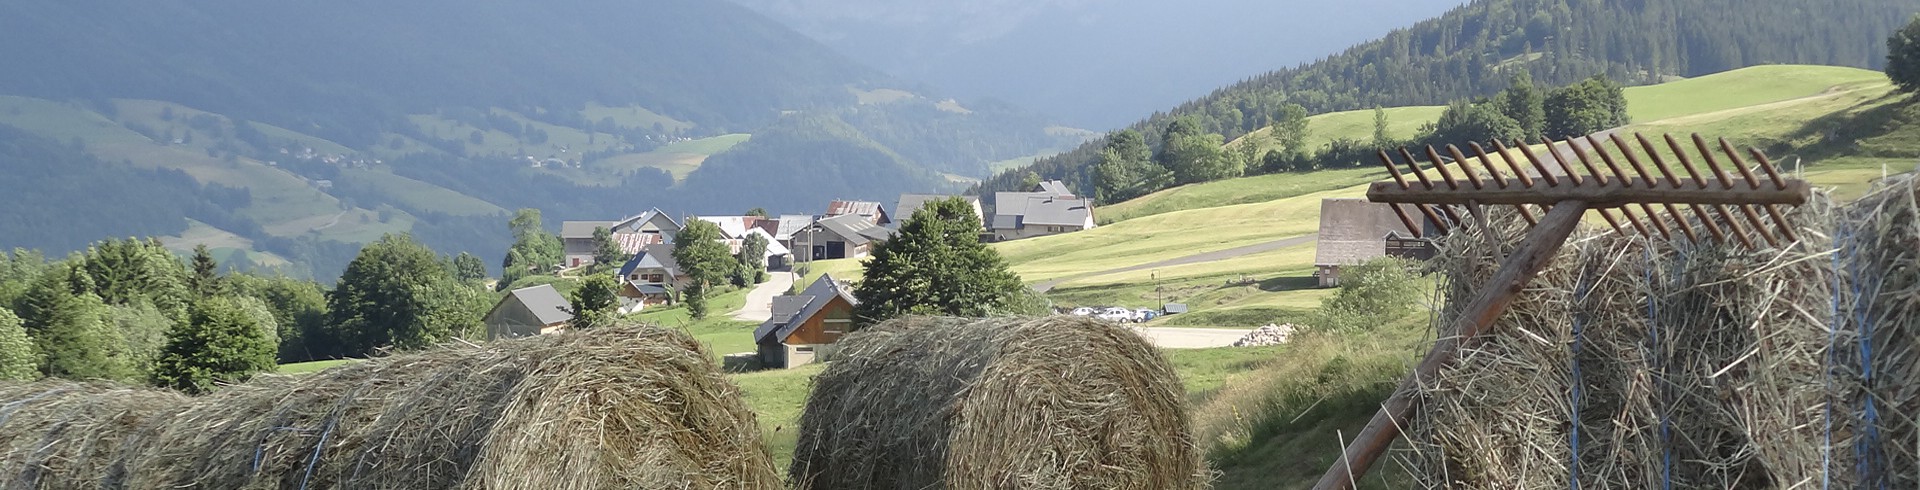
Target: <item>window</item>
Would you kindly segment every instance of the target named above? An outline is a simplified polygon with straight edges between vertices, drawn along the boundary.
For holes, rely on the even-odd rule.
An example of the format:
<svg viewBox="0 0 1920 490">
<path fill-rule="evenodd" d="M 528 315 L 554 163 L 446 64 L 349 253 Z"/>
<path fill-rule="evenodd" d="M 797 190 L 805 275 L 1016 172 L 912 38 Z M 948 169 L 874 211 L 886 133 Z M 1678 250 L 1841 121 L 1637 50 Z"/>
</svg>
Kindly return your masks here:
<svg viewBox="0 0 1920 490">
<path fill-rule="evenodd" d="M 814 347 L 810 346 L 799 346 L 795 347 L 795 353 L 810 353 L 814 352 Z"/>
</svg>

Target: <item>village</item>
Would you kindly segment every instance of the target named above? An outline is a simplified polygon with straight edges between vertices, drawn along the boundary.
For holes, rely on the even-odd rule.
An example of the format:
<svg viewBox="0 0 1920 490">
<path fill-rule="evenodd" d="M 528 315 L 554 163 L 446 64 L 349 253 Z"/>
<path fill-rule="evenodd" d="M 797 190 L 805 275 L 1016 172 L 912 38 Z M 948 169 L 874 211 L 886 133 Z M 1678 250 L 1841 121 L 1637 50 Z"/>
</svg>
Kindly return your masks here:
<svg viewBox="0 0 1920 490">
<path fill-rule="evenodd" d="M 904 220 L 928 202 L 958 197 L 973 207 L 982 242 L 997 242 L 1084 231 L 1096 227 L 1094 200 L 1078 196 L 1061 181 L 1045 181 L 1026 191 L 995 193 L 997 205 L 989 215 L 977 196 L 902 194 L 893 206 L 871 201 L 832 200 L 819 215 L 674 217 L 656 208 L 617 221 L 563 221 L 560 236 L 564 244 L 564 262 L 553 267 L 562 276 L 596 267 L 596 231 L 609 234 L 625 259 L 616 270 L 618 314 L 630 315 L 677 304 L 690 278 L 674 259 L 675 237 L 689 219 L 715 224 L 731 253 L 739 256 L 752 236 L 767 243 L 757 265 L 772 274 L 772 280 L 752 286 L 755 291 L 734 319 L 761 321 L 752 334 L 756 351 L 725 355 L 729 370 L 788 369 L 816 362 L 822 352 L 852 330 L 856 300 L 852 281 L 826 272 L 806 284 L 795 284 L 811 261 L 866 258 L 876 245 L 892 237 Z M 1424 230 L 1410 230 L 1390 207 L 1358 198 L 1327 198 L 1322 201 L 1314 277 L 1318 288 L 1338 288 L 1341 268 L 1388 256 L 1423 261 L 1433 256 L 1432 243 L 1420 237 L 1433 231 L 1429 222 Z M 566 330 L 573 319 L 567 296 L 549 284 L 509 290 L 484 318 L 489 340 L 555 333 Z M 1140 323 L 1162 316 L 1188 312 L 1188 304 L 1164 303 L 1147 307 L 1109 306 L 1052 307 L 1053 313 L 1096 318 L 1117 323 Z M 1254 346 L 1284 343 L 1293 325 L 1271 325 L 1253 330 L 1209 329 L 1205 339 L 1171 342 L 1176 347 Z"/>
</svg>

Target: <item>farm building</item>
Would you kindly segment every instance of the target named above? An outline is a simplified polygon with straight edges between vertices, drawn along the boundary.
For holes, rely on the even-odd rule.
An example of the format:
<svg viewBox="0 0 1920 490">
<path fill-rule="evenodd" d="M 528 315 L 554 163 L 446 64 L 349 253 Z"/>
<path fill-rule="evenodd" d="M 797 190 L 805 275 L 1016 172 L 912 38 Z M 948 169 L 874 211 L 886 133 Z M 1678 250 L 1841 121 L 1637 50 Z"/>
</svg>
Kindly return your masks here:
<svg viewBox="0 0 1920 490">
<path fill-rule="evenodd" d="M 983 230 L 986 224 L 986 218 L 980 200 L 978 196 L 959 196 L 916 194 L 902 194 L 894 210 L 900 218 L 890 226 L 897 228 L 901 222 L 910 217 L 915 212 L 929 202 L 958 197 L 971 205 L 976 216 L 980 218 L 980 224 Z"/>
<path fill-rule="evenodd" d="M 656 208 L 632 217 L 616 221 L 563 221 L 561 235 L 564 247 L 564 267 L 571 268 L 594 264 L 593 235 L 596 229 L 605 228 L 611 232 L 614 240 L 627 255 L 636 254 L 646 246 L 670 242 L 682 227 L 680 223 Z"/>
<path fill-rule="evenodd" d="M 771 368 L 790 368 L 814 362 L 818 347 L 836 342 L 851 329 L 854 307 L 857 303 L 850 286 L 837 280 L 830 274 L 825 274 L 797 295 L 781 295 L 773 298 L 771 317 L 757 328 L 754 335 L 762 365 Z"/>
<path fill-rule="evenodd" d="M 987 224 L 991 237 L 996 241 L 1010 240 L 1080 231 L 1096 227 L 1092 200 L 1078 198 L 1060 181 L 1043 181 L 1033 192 L 995 192 L 995 209 L 992 217 Z"/>
<path fill-rule="evenodd" d="M 826 218 L 848 215 L 860 216 L 873 225 L 884 226 L 891 224 L 894 220 L 884 207 L 879 202 L 835 200 L 830 202 L 828 209 L 824 216 Z"/>
<path fill-rule="evenodd" d="M 1355 198 L 1329 198 L 1322 201 L 1315 263 L 1316 269 L 1315 275 L 1320 287 L 1335 287 L 1339 285 L 1339 269 L 1343 266 L 1359 264 L 1378 257 L 1393 256 L 1424 260 L 1432 257 L 1433 249 L 1426 240 L 1415 238 L 1389 206 Z"/>
<path fill-rule="evenodd" d="M 616 294 L 620 300 L 620 313 L 630 313 L 651 306 L 672 303 L 673 291 L 682 286 L 687 276 L 672 256 L 675 246 L 671 244 L 657 244 L 648 246 L 640 253 L 633 256 L 619 271 L 620 286 Z"/>
<path fill-rule="evenodd" d="M 572 318 L 569 301 L 549 284 L 513 290 L 502 299 L 482 318 L 490 339 L 522 337 L 552 333 L 566 327 Z"/>
<path fill-rule="evenodd" d="M 871 223 L 859 215 L 848 214 L 821 219 L 794 235 L 792 249 L 796 251 L 796 259 L 802 261 L 865 257 L 870 253 L 872 244 L 891 237 L 893 231 Z"/>
</svg>

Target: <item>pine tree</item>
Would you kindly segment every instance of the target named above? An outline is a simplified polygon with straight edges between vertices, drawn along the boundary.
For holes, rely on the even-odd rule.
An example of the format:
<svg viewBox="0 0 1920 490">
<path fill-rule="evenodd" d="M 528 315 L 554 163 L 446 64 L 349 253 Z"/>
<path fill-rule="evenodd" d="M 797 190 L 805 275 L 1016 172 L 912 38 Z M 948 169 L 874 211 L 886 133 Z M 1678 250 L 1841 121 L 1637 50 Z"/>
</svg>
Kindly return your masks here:
<svg viewBox="0 0 1920 490">
<path fill-rule="evenodd" d="M 1920 15 L 1916 15 L 1906 26 L 1897 31 L 1887 40 L 1888 60 L 1885 70 L 1890 80 L 1903 92 L 1920 92 Z"/>
<path fill-rule="evenodd" d="M 1398 146 L 1389 133 L 1388 116 L 1386 112 L 1383 108 L 1377 107 L 1374 110 L 1374 126 L 1372 138 L 1374 147 L 1380 149 L 1384 149 Z"/>
<path fill-rule="evenodd" d="M 188 322 L 177 326 L 168 334 L 167 344 L 151 375 L 153 384 L 195 393 L 206 392 L 218 385 L 243 381 L 256 373 L 269 372 L 275 369 L 275 347 L 273 341 L 264 334 L 275 329 L 269 325 L 262 325 L 259 315 L 250 313 L 231 298 L 210 298 L 196 303 L 191 310 Z"/>
<path fill-rule="evenodd" d="M 1023 285 L 998 253 L 978 241 L 978 218 L 966 201 L 953 198 L 928 203 L 905 221 L 896 235 L 876 248 L 867 262 L 862 280 L 854 290 L 859 302 L 855 317 L 864 325 L 907 314 L 933 314 L 957 316 L 981 316 L 1029 312 L 1015 310 L 1017 305 L 1022 305 Z"/>
<path fill-rule="evenodd" d="M 19 381 L 33 381 L 41 376 L 39 368 L 43 358 L 24 328 L 21 319 L 5 308 L 0 308 L 0 380 Z"/>
<path fill-rule="evenodd" d="M 596 274 L 586 278 L 580 287 L 574 291 L 569 301 L 573 316 L 570 327 L 576 329 L 586 329 L 613 325 L 618 307 L 617 286 L 615 281 L 611 276 L 604 274 Z"/>
<path fill-rule="evenodd" d="M 16 312 L 36 347 L 45 357 L 40 369 L 45 375 L 73 379 L 100 379 L 129 380 L 137 377 L 137 370 L 129 363 L 126 340 L 108 318 L 108 306 L 88 289 L 88 277 L 70 265 L 57 265 L 39 278 L 18 301 Z"/>
<path fill-rule="evenodd" d="M 221 288 L 217 262 L 211 255 L 210 250 L 203 244 L 199 244 L 194 247 L 191 263 L 191 273 L 188 277 L 188 287 L 198 297 L 210 297 L 220 293 Z"/>
<path fill-rule="evenodd" d="M 1503 115 L 1514 121 L 1527 141 L 1538 141 L 1542 135 L 1545 125 L 1544 98 L 1539 90 L 1534 84 L 1531 74 L 1523 69 L 1511 78 L 1509 87 L 1504 90 L 1499 100 L 1499 106 Z"/>
</svg>

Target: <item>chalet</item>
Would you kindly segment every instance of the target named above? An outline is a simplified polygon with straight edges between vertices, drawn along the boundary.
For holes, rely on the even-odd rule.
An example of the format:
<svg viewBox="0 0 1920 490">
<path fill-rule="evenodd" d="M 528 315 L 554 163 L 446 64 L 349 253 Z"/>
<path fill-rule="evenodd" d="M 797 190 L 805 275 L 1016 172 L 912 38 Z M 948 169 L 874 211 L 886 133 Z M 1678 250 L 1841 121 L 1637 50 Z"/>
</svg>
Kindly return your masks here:
<svg viewBox="0 0 1920 490">
<path fill-rule="evenodd" d="M 546 334 L 565 328 L 572 319 L 569 301 L 549 284 L 513 290 L 500 300 L 482 319 L 490 339 L 512 338 Z"/>
<path fill-rule="evenodd" d="M 995 213 L 989 224 L 989 231 L 995 241 L 1010 240 L 1087 230 L 1096 227 L 1092 200 L 1067 196 L 1051 196 L 1044 192 L 996 192 Z"/>
<path fill-rule="evenodd" d="M 772 306 L 772 316 L 753 332 L 762 365 L 772 368 L 790 368 L 814 362 L 819 347 L 837 342 L 852 327 L 853 309 L 857 302 L 849 286 L 826 273 L 797 295 L 774 296 Z"/>
<path fill-rule="evenodd" d="M 620 300 L 620 313 L 630 313 L 651 306 L 673 303 L 674 292 L 685 285 L 688 277 L 673 258 L 674 244 L 658 244 L 648 246 L 629 260 L 619 271 L 619 288 L 616 294 Z"/>
<path fill-rule="evenodd" d="M 1357 198 L 1330 198 L 1322 200 L 1319 233 L 1316 254 L 1316 276 L 1320 287 L 1335 287 L 1339 285 L 1339 270 L 1341 266 L 1356 265 L 1382 256 L 1397 256 L 1420 260 L 1431 258 L 1433 251 L 1429 242 L 1415 237 L 1388 205 Z"/>
<path fill-rule="evenodd" d="M 986 218 L 980 200 L 978 196 L 958 196 L 915 194 L 902 194 L 894 209 L 899 219 L 890 226 L 897 228 L 899 223 L 912 216 L 912 214 L 929 202 L 957 197 L 962 199 L 970 204 L 976 216 L 980 218 L 981 227 L 985 230 Z"/>
<path fill-rule="evenodd" d="M 891 224 L 894 220 L 879 202 L 835 200 L 830 202 L 828 209 L 823 218 L 829 218 L 846 215 L 858 215 L 870 223 L 877 226 L 885 226 Z"/>
<path fill-rule="evenodd" d="M 794 235 L 815 223 L 815 217 L 808 215 L 782 215 L 772 225 L 773 229 L 769 230 L 776 242 L 789 249 L 795 248 L 792 240 Z"/>
<path fill-rule="evenodd" d="M 819 220 L 794 235 L 792 249 L 797 251 L 796 260 L 803 261 L 866 257 L 874 243 L 892 237 L 892 230 L 873 224 L 860 215 L 848 214 Z"/>
<path fill-rule="evenodd" d="M 635 216 L 616 221 L 563 221 L 561 235 L 564 246 L 564 267 L 570 268 L 591 265 L 594 261 L 594 247 L 592 239 L 595 229 L 606 228 L 611 232 L 616 243 L 628 254 L 635 254 L 648 245 L 670 243 L 681 228 L 681 224 L 665 213 L 656 208 Z"/>
</svg>

